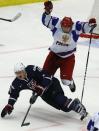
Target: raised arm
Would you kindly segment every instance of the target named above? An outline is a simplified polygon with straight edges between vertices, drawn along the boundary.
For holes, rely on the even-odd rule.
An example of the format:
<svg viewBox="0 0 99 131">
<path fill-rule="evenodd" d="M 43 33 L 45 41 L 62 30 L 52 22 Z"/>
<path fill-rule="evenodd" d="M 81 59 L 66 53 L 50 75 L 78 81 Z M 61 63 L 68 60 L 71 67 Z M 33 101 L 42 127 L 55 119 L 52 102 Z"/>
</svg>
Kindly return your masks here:
<svg viewBox="0 0 99 131">
<path fill-rule="evenodd" d="M 59 21 L 59 18 L 51 16 L 51 13 L 53 9 L 53 5 L 51 1 L 48 1 L 44 3 L 44 7 L 45 11 L 42 16 L 42 21 L 43 25 L 52 30 L 52 32 Z"/>
<path fill-rule="evenodd" d="M 93 29 L 97 26 L 96 23 L 96 19 L 95 18 L 91 18 L 91 20 L 90 18 L 88 22 L 83 22 L 77 21 L 76 24 L 76 30 L 80 32 L 81 33 L 92 33 Z"/>
</svg>

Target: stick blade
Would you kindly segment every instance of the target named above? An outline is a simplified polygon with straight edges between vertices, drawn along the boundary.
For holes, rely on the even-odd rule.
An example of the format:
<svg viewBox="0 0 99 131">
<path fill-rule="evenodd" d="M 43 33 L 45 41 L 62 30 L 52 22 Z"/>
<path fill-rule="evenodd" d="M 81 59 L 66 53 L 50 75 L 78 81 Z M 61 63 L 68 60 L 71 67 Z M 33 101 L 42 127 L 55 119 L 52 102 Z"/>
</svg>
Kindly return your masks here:
<svg viewBox="0 0 99 131">
<path fill-rule="evenodd" d="M 30 125 L 29 121 L 28 123 L 22 123 L 21 127 L 25 126 L 29 126 Z"/>
<path fill-rule="evenodd" d="M 22 14 L 20 13 L 18 13 L 11 21 L 11 22 L 15 21 L 19 18 L 20 18 Z"/>
</svg>

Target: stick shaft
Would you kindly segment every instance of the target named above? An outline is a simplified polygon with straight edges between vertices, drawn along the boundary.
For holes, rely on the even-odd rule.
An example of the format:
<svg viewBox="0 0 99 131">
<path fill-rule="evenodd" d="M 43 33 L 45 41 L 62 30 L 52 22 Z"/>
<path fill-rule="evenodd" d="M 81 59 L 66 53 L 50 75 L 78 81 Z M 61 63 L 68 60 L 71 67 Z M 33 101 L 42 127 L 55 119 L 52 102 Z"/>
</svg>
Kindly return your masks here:
<svg viewBox="0 0 99 131">
<path fill-rule="evenodd" d="M 11 19 L 8 19 L 0 18 L 0 20 L 2 20 L 6 21 L 11 22 Z"/>
<path fill-rule="evenodd" d="M 90 51 L 92 40 L 92 38 L 90 38 L 89 46 L 88 51 L 87 59 L 86 64 L 85 73 L 84 77 L 83 86 L 81 98 L 81 102 L 82 104 L 84 94 L 85 86 L 86 79 L 88 66 L 89 61 Z M 91 34 L 92 36 L 92 33 Z"/>
<path fill-rule="evenodd" d="M 23 120 L 21 125 L 22 127 L 26 119 L 31 108 L 32 104 L 31 103 L 29 107 Z"/>
</svg>

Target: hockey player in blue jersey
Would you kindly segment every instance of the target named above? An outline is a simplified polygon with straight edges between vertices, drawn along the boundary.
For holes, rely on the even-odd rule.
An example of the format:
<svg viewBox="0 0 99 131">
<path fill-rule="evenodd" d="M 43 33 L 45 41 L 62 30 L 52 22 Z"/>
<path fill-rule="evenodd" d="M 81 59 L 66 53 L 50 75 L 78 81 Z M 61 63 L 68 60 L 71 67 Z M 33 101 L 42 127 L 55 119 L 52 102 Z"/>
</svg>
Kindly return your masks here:
<svg viewBox="0 0 99 131">
<path fill-rule="evenodd" d="M 99 131 L 99 112 L 97 113 L 95 113 L 92 117 L 88 124 L 87 129 L 89 131 Z"/>
<path fill-rule="evenodd" d="M 94 18 L 90 19 L 88 22 L 84 22 L 76 21 L 78 22 L 73 22 L 72 18 L 68 17 L 64 17 L 61 21 L 59 18 L 55 17 L 52 16 L 51 13 L 53 9 L 53 3 L 50 1 L 46 1 L 44 4 L 44 12 L 42 16 L 42 21 L 43 25 L 51 30 L 53 37 L 54 40 L 52 46 L 49 47 L 50 52 L 45 61 L 43 68 L 45 70 L 51 75 L 54 75 L 58 68 L 59 70 L 60 68 L 60 76 L 63 84 L 69 86 L 70 90 L 73 92 L 75 92 L 76 88 L 75 84 L 73 80 L 73 72 L 75 64 L 75 55 L 74 53 L 76 52 L 77 42 L 79 38 L 81 33 L 92 32 L 93 29 L 96 25 L 96 19 Z"/>
<path fill-rule="evenodd" d="M 65 112 L 75 111 L 76 113 L 80 114 L 82 120 L 87 116 L 87 112 L 85 107 L 84 106 L 77 98 L 73 100 L 65 96 L 61 86 L 59 80 L 54 77 L 51 76 L 43 70 L 36 66 L 32 65 L 30 65 L 26 67 L 21 63 L 17 63 L 14 68 L 14 70 L 16 77 L 12 83 L 10 87 L 9 94 L 10 97 L 9 97 L 7 105 L 4 108 L 1 113 L 1 117 L 3 118 L 4 117 L 8 114 L 9 115 L 11 114 L 14 108 L 14 104 L 16 103 L 20 93 L 23 90 L 27 90 L 27 89 L 32 91 L 33 93 L 32 97 L 30 98 L 30 102 L 31 104 L 34 103 L 39 96 L 47 103 L 55 108 L 59 110 L 61 110 Z"/>
</svg>

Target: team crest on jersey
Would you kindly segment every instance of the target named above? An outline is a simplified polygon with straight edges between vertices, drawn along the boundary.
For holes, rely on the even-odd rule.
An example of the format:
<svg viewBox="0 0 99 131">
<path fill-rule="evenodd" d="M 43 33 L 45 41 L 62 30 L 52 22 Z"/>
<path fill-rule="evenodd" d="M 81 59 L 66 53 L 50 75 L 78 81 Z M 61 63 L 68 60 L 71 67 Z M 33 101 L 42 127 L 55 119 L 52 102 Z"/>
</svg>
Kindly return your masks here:
<svg viewBox="0 0 99 131">
<path fill-rule="evenodd" d="M 70 35 L 69 34 L 65 34 L 62 36 L 62 40 L 64 44 L 69 45 L 70 43 Z"/>
<path fill-rule="evenodd" d="M 63 42 L 65 43 L 69 40 L 69 36 L 67 35 L 63 35 L 62 38 Z"/>
<path fill-rule="evenodd" d="M 69 34 L 64 34 L 63 33 L 61 42 L 59 41 L 56 42 L 57 45 L 65 46 L 69 46 L 71 44 L 71 40 L 70 42 L 71 38 Z"/>
<path fill-rule="evenodd" d="M 30 89 L 34 89 L 35 90 L 36 85 L 37 87 L 37 82 L 36 81 L 32 79 L 27 85 Z"/>
</svg>

